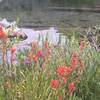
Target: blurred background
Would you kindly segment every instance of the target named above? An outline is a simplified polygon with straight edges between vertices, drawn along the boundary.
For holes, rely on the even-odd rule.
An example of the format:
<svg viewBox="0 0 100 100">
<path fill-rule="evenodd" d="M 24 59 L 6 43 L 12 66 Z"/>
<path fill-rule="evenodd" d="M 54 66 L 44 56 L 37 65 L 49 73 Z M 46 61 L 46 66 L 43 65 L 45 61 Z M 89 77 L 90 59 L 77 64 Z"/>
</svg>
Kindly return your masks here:
<svg viewBox="0 0 100 100">
<path fill-rule="evenodd" d="M 0 0 L 0 19 L 5 18 L 6 18 L 10 21 L 16 20 L 19 19 L 19 25 L 23 27 L 27 27 L 38 28 L 42 27 L 43 28 L 52 26 L 61 27 L 66 27 L 64 28 L 71 27 L 77 27 L 79 26 L 84 28 L 85 27 L 91 26 L 96 24 L 100 24 L 100 0 Z"/>
</svg>

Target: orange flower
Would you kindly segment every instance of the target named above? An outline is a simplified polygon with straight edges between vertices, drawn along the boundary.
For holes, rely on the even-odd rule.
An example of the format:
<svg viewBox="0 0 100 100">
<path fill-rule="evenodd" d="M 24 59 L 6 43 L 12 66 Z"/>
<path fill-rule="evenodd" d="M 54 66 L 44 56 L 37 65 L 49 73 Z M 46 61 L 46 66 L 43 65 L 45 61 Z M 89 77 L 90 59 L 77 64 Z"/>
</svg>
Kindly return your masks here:
<svg viewBox="0 0 100 100">
<path fill-rule="evenodd" d="M 50 82 L 51 88 L 56 90 L 59 86 L 59 81 L 57 80 L 51 80 L 51 84 Z"/>
<path fill-rule="evenodd" d="M 32 56 L 33 60 L 33 61 L 37 62 L 38 60 L 38 56 L 34 55 Z"/>
<path fill-rule="evenodd" d="M 0 39 L 5 39 L 7 36 L 8 35 L 4 32 L 2 27 L 0 27 Z"/>
</svg>

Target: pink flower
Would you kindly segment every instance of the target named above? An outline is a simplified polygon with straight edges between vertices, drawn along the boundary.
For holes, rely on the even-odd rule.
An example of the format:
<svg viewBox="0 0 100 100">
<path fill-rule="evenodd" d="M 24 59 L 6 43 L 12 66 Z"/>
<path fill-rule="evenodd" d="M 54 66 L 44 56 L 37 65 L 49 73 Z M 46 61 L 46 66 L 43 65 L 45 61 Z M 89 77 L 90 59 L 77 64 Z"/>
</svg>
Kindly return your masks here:
<svg viewBox="0 0 100 100">
<path fill-rule="evenodd" d="M 38 58 L 39 57 L 42 57 L 43 55 L 42 49 L 41 51 L 40 49 L 37 53 Z"/>
<path fill-rule="evenodd" d="M 69 91 L 69 95 L 72 96 L 75 89 L 75 83 L 73 82 L 71 82 L 68 87 Z"/>
<path fill-rule="evenodd" d="M 51 80 L 50 87 L 51 85 L 51 88 L 56 90 L 59 86 L 59 81 L 57 80 Z"/>
<path fill-rule="evenodd" d="M 17 32 L 13 32 L 13 36 L 17 36 L 18 33 Z"/>
</svg>

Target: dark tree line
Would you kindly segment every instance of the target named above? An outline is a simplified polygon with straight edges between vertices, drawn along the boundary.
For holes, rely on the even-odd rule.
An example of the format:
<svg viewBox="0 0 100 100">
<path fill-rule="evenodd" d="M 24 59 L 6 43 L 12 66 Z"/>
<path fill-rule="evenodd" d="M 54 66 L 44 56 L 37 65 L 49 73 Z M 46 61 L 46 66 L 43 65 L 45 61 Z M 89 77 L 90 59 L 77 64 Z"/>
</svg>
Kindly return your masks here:
<svg viewBox="0 0 100 100">
<path fill-rule="evenodd" d="M 39 8 L 45 8 L 49 6 L 63 6 L 64 7 L 69 6 L 84 5 L 91 5 L 96 4 L 97 1 L 97 4 L 100 3 L 100 1 L 98 0 L 2 0 L 2 2 L 0 2 L 0 10 L 4 10 L 2 11 L 7 10 L 30 10 L 28 11 L 33 10 L 36 8 L 36 9 Z"/>
</svg>

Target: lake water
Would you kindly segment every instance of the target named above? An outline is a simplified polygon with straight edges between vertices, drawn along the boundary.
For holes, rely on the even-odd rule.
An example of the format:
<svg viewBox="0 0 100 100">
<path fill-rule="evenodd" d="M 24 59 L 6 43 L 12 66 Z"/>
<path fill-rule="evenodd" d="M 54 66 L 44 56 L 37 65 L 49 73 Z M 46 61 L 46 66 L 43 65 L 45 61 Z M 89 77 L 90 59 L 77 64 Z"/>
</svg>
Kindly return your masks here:
<svg viewBox="0 0 100 100">
<path fill-rule="evenodd" d="M 19 19 L 19 26 L 25 27 L 38 28 L 53 27 L 51 26 L 60 27 L 68 28 L 71 27 L 88 27 L 93 25 L 100 24 L 100 13 L 92 12 L 81 12 L 69 11 L 65 11 L 61 10 L 63 11 L 58 10 L 60 11 L 52 10 L 34 10 L 31 12 L 19 11 L 17 11 L 13 12 L 15 11 L 9 12 L 11 11 L 7 12 L 0 12 L 0 17 L 4 18 L 4 17 L 11 21 L 16 20 L 18 17 Z"/>
</svg>

